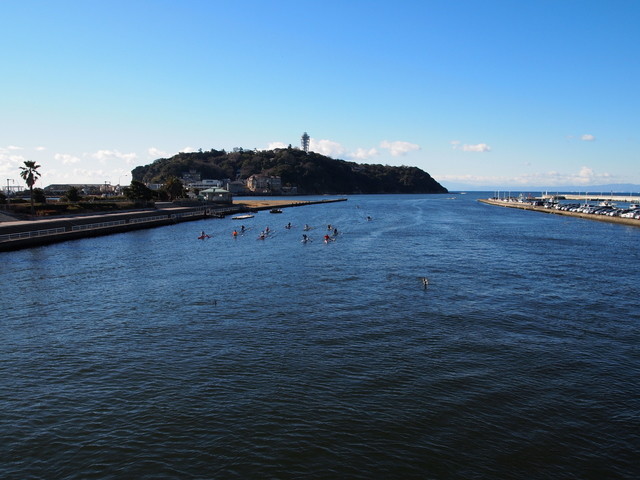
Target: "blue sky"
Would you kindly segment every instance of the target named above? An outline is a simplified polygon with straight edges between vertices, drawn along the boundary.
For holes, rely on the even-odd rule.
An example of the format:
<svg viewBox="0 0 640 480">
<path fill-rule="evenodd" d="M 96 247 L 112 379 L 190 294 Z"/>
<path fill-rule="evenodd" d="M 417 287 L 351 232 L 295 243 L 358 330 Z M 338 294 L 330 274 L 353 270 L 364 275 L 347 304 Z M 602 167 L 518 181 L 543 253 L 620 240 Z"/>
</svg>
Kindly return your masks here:
<svg viewBox="0 0 640 480">
<path fill-rule="evenodd" d="M 633 0 L 588 1 L 538 0 L 531 2 L 499 0 L 471 1 L 311 1 L 299 0 L 169 1 L 109 0 L 61 1 L 3 0 L 0 4 L 0 182 L 19 182 L 18 169 L 25 159 L 41 163 L 42 183 L 130 183 L 130 169 L 182 151 L 299 145 L 302 132 L 310 133 L 312 151 L 362 163 L 418 166 L 448 188 L 517 187 L 640 183 L 640 2 Z"/>
</svg>

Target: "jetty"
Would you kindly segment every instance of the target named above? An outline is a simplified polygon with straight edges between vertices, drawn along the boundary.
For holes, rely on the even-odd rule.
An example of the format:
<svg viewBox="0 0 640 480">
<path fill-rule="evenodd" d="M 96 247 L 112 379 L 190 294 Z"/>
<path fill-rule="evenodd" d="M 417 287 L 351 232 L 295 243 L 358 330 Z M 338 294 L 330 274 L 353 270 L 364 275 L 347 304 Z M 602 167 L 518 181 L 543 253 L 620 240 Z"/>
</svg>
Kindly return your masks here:
<svg viewBox="0 0 640 480">
<path fill-rule="evenodd" d="M 511 198 L 499 199 L 494 198 L 490 199 L 478 199 L 478 202 L 490 205 L 534 211 L 543 213 L 567 216 L 605 222 L 631 226 L 640 227 L 640 219 L 619 217 L 619 216 L 600 215 L 592 213 L 576 212 L 559 209 L 552 206 L 539 205 L 535 204 L 542 199 L 519 199 Z M 607 201 L 610 199 L 599 199 L 603 201 Z"/>
<path fill-rule="evenodd" d="M 228 205 L 213 204 L 198 206 L 177 206 L 169 202 L 160 203 L 154 208 L 99 214 L 83 214 L 40 218 L 31 220 L 7 220 L 9 216 L 3 215 L 0 221 L 0 252 L 40 246 L 69 240 L 120 233 L 136 230 L 170 225 L 181 222 L 213 218 L 224 218 L 229 215 L 266 210 L 273 208 L 286 208 L 346 201 L 346 197 L 311 201 L 269 200 L 259 200 L 243 199 Z"/>
</svg>

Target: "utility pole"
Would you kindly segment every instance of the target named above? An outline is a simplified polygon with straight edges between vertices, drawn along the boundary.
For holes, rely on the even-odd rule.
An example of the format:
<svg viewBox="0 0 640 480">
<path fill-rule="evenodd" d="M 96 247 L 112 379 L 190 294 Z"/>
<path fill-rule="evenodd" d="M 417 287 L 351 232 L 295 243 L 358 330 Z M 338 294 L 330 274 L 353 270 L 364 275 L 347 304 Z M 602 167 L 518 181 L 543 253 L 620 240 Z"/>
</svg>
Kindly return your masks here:
<svg viewBox="0 0 640 480">
<path fill-rule="evenodd" d="M 14 183 L 15 185 L 15 181 L 11 179 L 7 179 L 7 204 L 11 203 L 10 202 L 10 188 L 9 183 L 10 181 Z"/>
</svg>

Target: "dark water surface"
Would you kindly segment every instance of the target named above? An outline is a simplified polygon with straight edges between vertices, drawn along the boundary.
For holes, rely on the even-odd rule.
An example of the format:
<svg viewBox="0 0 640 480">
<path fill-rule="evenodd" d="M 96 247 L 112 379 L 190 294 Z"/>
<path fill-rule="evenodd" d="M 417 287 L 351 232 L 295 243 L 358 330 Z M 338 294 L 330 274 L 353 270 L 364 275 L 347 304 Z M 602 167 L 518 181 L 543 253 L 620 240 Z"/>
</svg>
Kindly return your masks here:
<svg viewBox="0 0 640 480">
<path fill-rule="evenodd" d="M 640 477 L 640 228 L 482 205 L 473 195 L 353 196 L 347 202 L 287 209 L 280 216 L 262 212 L 244 223 L 249 232 L 234 239 L 230 234 L 240 221 L 214 219 L 0 254 L 0 333 L 0 479 L 66 479 L 349 478 L 634 479 Z M 341 232 L 334 243 L 321 242 L 329 222 Z M 300 243 L 304 223 L 315 226 L 312 243 Z M 266 225 L 275 233 L 265 240 L 255 238 Z M 214 236 L 205 242 L 195 239 L 203 229 Z M 431 280 L 426 291 L 419 281 L 423 275 Z"/>
</svg>

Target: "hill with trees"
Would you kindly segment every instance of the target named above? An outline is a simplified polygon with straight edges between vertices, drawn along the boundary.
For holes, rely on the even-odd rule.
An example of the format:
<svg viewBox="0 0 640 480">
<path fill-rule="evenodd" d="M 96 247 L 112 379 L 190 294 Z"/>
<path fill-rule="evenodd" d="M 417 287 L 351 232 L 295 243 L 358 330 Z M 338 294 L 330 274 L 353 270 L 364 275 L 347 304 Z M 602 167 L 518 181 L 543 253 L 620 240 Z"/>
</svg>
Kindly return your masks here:
<svg viewBox="0 0 640 480">
<path fill-rule="evenodd" d="M 146 166 L 139 166 L 132 170 L 132 180 L 148 183 L 163 183 L 172 177 L 180 177 L 185 173 L 195 169 L 204 179 L 245 179 L 254 174 L 280 176 L 283 187 L 296 187 L 299 194 L 350 194 L 405 193 L 447 193 L 447 189 L 442 186 L 427 173 L 416 167 L 363 164 L 330 158 L 314 152 L 307 153 L 300 149 L 288 148 L 260 151 L 237 148 L 230 152 L 219 150 L 201 151 L 190 153 L 180 153 L 170 158 L 161 158 Z"/>
</svg>

